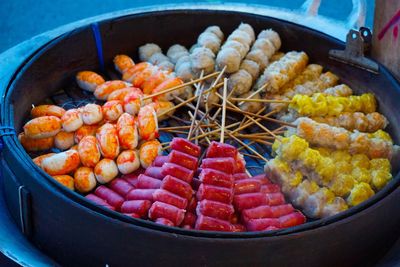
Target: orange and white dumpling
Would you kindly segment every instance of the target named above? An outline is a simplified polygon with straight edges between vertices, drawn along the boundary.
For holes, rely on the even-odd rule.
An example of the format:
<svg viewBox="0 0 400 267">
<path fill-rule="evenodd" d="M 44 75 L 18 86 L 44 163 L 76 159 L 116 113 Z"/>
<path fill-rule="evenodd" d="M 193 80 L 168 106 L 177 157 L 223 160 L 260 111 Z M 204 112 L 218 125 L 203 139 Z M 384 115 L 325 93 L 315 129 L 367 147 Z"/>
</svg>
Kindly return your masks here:
<svg viewBox="0 0 400 267">
<path fill-rule="evenodd" d="M 125 112 L 131 114 L 129 115 L 134 115 L 138 114 L 142 104 L 142 99 L 144 95 L 142 92 L 136 91 L 134 91 L 129 93 L 124 97 L 123 102 L 123 107 Z"/>
<path fill-rule="evenodd" d="M 90 104 L 85 105 L 81 110 L 82 118 L 84 124 L 87 125 L 94 125 L 101 122 L 103 119 L 103 114 L 102 107 L 99 105 L 90 103 Z"/>
<path fill-rule="evenodd" d="M 150 104 L 142 107 L 139 111 L 137 119 L 138 125 L 139 135 L 141 139 L 146 141 L 155 139 L 159 136 L 158 129 L 158 124 L 157 115 L 155 111 L 153 106 Z"/>
<path fill-rule="evenodd" d="M 74 176 L 74 185 L 75 189 L 81 193 L 85 193 L 89 192 L 95 188 L 97 184 L 97 183 L 93 168 L 85 167 L 80 167 L 75 171 Z"/>
<path fill-rule="evenodd" d="M 54 116 L 41 116 L 43 117 L 38 117 L 31 120 L 26 123 L 23 128 L 24 129 L 24 133 L 26 138 L 35 139 L 40 139 L 44 138 L 53 137 L 61 130 L 61 121 L 58 117 Z"/>
<path fill-rule="evenodd" d="M 122 101 L 116 100 L 110 100 L 112 101 L 108 101 L 102 106 L 102 110 L 104 118 L 106 121 L 113 122 L 117 120 L 124 112 L 123 105 Z"/>
<path fill-rule="evenodd" d="M 32 108 L 31 113 L 32 118 L 34 118 L 46 116 L 55 116 L 59 118 L 61 118 L 64 114 L 66 112 L 64 108 L 54 105 L 40 105 Z"/>
<path fill-rule="evenodd" d="M 146 141 L 142 143 L 141 143 L 140 147 L 139 152 L 140 165 L 144 168 L 148 168 L 152 164 L 156 157 L 162 153 L 162 148 L 161 143 L 157 140 L 152 140 L 150 141 Z"/>
<path fill-rule="evenodd" d="M 122 152 L 121 152 L 116 161 L 118 169 L 122 174 L 127 174 L 131 173 L 135 171 L 140 167 L 139 152 L 136 150 L 126 150 Z"/>
<path fill-rule="evenodd" d="M 67 132 L 73 132 L 80 128 L 83 124 L 82 114 L 81 113 L 79 109 L 70 109 L 65 112 L 65 113 L 61 118 L 62 126 L 63 130 Z"/>
<path fill-rule="evenodd" d="M 133 150 L 137 147 L 139 139 L 137 125 L 133 116 L 127 113 L 123 113 L 119 118 L 116 125 L 118 136 L 119 142 L 121 149 Z"/>
<path fill-rule="evenodd" d="M 78 86 L 82 89 L 90 92 L 94 92 L 97 87 L 105 82 L 104 78 L 100 75 L 92 71 L 81 71 L 76 75 L 76 79 Z"/>
<path fill-rule="evenodd" d="M 119 89 L 120 89 L 131 86 L 127 83 L 121 80 L 111 80 L 113 81 L 108 81 L 96 87 L 95 92 L 94 90 L 94 95 L 97 99 L 102 100 L 107 100 L 108 96 L 113 92 Z"/>
<path fill-rule="evenodd" d="M 87 167 L 94 168 L 98 162 L 99 162 L 101 157 L 101 153 L 99 147 L 96 137 L 92 136 L 88 135 L 90 136 L 86 136 L 79 142 L 78 147 L 78 151 L 79 155 L 82 165 Z"/>
<path fill-rule="evenodd" d="M 131 57 L 128 56 L 123 54 L 122 54 L 115 56 L 113 60 L 114 64 L 116 70 L 122 74 L 127 70 L 135 65 L 135 64 Z"/>
<path fill-rule="evenodd" d="M 98 142 L 102 156 L 109 159 L 114 159 L 119 155 L 120 151 L 118 136 L 116 127 L 112 124 L 110 123 L 106 123 L 99 128 L 96 133 L 97 142 Z"/>
</svg>

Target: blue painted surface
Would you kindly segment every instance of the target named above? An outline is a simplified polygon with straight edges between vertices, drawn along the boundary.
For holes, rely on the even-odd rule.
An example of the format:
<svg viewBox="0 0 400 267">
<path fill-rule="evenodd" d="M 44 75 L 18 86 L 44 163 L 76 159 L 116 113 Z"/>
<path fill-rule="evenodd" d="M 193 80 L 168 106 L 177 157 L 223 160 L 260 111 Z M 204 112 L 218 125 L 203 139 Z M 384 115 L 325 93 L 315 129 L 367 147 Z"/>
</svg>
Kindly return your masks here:
<svg viewBox="0 0 400 267">
<path fill-rule="evenodd" d="M 176 0 L 172 1 L 164 0 L 78 0 L 71 1 L 54 0 L 0 0 L 0 53 L 5 50 L 23 41 L 43 32 L 47 31 L 67 23 L 93 16 L 118 10 L 138 7 L 150 5 L 180 3 L 197 3 L 200 1 L 182 0 Z M 325 16 L 340 20 L 344 20 L 348 15 L 352 8 L 352 1 L 348 0 L 321 0 L 320 13 Z M 238 0 L 223 1 L 215 0 L 201 1 L 207 3 L 239 2 L 280 7 L 290 9 L 296 9 L 300 8 L 304 0 L 253 0 L 248 1 Z M 371 28 L 373 14 L 374 0 L 366 0 L 368 8 L 366 25 Z"/>
</svg>

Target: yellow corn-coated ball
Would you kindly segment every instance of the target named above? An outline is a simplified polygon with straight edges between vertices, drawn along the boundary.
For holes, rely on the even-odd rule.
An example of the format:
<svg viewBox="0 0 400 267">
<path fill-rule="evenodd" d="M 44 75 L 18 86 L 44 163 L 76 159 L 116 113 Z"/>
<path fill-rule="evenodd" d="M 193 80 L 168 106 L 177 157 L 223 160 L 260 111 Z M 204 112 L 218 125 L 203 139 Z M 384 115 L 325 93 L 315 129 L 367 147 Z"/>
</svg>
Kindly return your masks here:
<svg viewBox="0 0 400 267">
<path fill-rule="evenodd" d="M 382 170 L 390 173 L 391 171 L 391 165 L 389 160 L 388 159 L 378 158 L 376 159 L 374 159 L 370 160 L 370 169 L 373 170 Z"/>
<path fill-rule="evenodd" d="M 314 169 L 316 168 L 321 158 L 321 156 L 317 150 L 311 149 L 310 148 L 305 150 L 299 155 L 299 159 L 303 161 L 303 163 L 307 168 Z"/>
<path fill-rule="evenodd" d="M 302 182 L 303 178 L 302 172 L 298 171 L 292 176 L 292 178 L 289 182 L 290 186 L 295 187 L 296 187 Z"/>
<path fill-rule="evenodd" d="M 287 162 L 279 159 L 277 158 L 275 158 L 272 160 L 275 164 L 276 168 L 280 171 L 284 173 L 288 173 L 292 170 L 291 169 Z"/>
<path fill-rule="evenodd" d="M 329 109 L 328 105 L 326 101 L 322 101 L 320 102 L 314 103 L 313 110 L 312 114 L 329 114 Z"/>
<path fill-rule="evenodd" d="M 374 191 L 371 188 L 369 184 L 361 182 L 361 183 L 355 185 L 351 191 L 349 197 L 347 198 L 347 202 L 349 206 L 354 206 L 359 204 L 374 195 Z"/>
<path fill-rule="evenodd" d="M 330 155 L 330 158 L 335 161 L 343 161 L 350 162 L 350 161 L 352 157 L 347 151 L 341 150 L 335 150 L 337 151 L 333 151 Z"/>
<path fill-rule="evenodd" d="M 308 148 L 308 142 L 303 139 L 295 135 L 294 135 L 290 137 L 289 138 L 289 142 L 281 146 L 282 153 L 281 157 L 286 160 L 291 161 L 297 159 L 300 154 L 301 153 Z"/>
<path fill-rule="evenodd" d="M 349 96 L 350 104 L 349 108 L 345 111 L 352 112 L 361 111 L 362 109 L 362 104 L 358 96 L 351 95 L 353 96 Z"/>
<path fill-rule="evenodd" d="M 272 151 L 275 153 L 277 153 L 278 148 L 281 146 L 281 142 L 277 139 L 276 138 L 272 146 Z"/>
<path fill-rule="evenodd" d="M 392 178 L 392 176 L 390 172 L 387 172 L 383 170 L 375 170 L 371 172 L 372 178 L 372 186 L 377 190 L 379 190 L 383 188 Z"/>
<path fill-rule="evenodd" d="M 315 181 L 311 181 L 310 183 L 309 192 L 311 194 L 313 194 L 317 192 L 320 188 L 316 182 Z"/>
<path fill-rule="evenodd" d="M 352 174 L 355 179 L 359 182 L 370 183 L 372 178 L 370 171 L 368 169 L 356 167 L 356 168 L 353 169 Z"/>
<path fill-rule="evenodd" d="M 332 151 L 331 149 L 323 147 L 319 147 L 315 149 L 318 150 L 321 156 L 328 157 L 331 155 Z"/>
<path fill-rule="evenodd" d="M 335 165 L 333 161 L 329 158 L 323 157 L 325 158 L 321 158 L 318 165 L 315 170 L 321 177 L 324 184 L 324 185 L 329 183 L 331 181 L 335 174 Z"/>
<path fill-rule="evenodd" d="M 380 139 L 393 143 L 393 141 L 389 134 L 386 132 L 382 130 L 379 130 L 369 135 L 372 138 L 376 138 Z"/>
<path fill-rule="evenodd" d="M 362 168 L 369 169 L 370 167 L 370 161 L 368 157 L 364 154 L 355 154 L 357 155 L 353 155 L 351 159 L 351 163 L 354 168 Z"/>
<path fill-rule="evenodd" d="M 332 191 L 325 187 L 323 187 L 319 190 L 323 193 L 324 197 L 325 195 L 326 203 L 329 203 L 333 201 L 335 197 L 335 195 Z"/>
<path fill-rule="evenodd" d="M 336 170 L 337 168 L 338 172 L 345 174 L 351 174 L 351 173 L 353 169 L 353 165 L 352 167 L 351 163 L 344 161 L 337 161 L 339 162 L 335 162 Z"/>
<path fill-rule="evenodd" d="M 369 93 L 367 94 L 362 94 L 360 97 L 360 101 L 362 104 L 362 112 L 367 113 L 371 113 L 376 111 L 376 100 L 373 94 Z"/>
<path fill-rule="evenodd" d="M 329 187 L 336 196 L 344 197 L 348 195 L 350 193 L 354 186 L 355 182 L 354 178 L 350 175 L 346 174 L 340 174 L 332 181 L 330 187 Z"/>
</svg>

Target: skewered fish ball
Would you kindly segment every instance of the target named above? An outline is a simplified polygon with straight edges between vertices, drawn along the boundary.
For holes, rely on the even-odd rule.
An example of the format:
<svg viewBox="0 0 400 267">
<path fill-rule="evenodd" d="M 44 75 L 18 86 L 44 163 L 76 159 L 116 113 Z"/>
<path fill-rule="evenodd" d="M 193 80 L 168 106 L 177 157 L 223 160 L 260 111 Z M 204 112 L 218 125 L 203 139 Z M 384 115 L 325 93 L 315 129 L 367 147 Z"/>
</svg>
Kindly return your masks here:
<svg viewBox="0 0 400 267">
<path fill-rule="evenodd" d="M 158 65 L 163 62 L 166 61 L 170 62 L 169 61 L 169 58 L 162 53 L 160 51 L 159 53 L 155 53 L 148 59 L 148 63 L 149 62 L 154 65 Z"/>
<path fill-rule="evenodd" d="M 219 26 L 210 26 L 206 28 L 205 32 L 211 32 L 215 34 L 221 41 L 224 39 L 224 35 Z"/>
<path fill-rule="evenodd" d="M 250 36 L 247 32 L 240 30 L 236 30 L 230 35 L 229 36 L 227 40 L 235 40 L 241 43 L 249 45 L 252 43 L 252 40 Z"/>
<path fill-rule="evenodd" d="M 178 77 L 180 77 L 183 81 L 188 82 L 193 79 L 194 79 L 194 74 L 192 71 L 191 65 L 190 61 L 188 62 L 184 62 L 180 64 L 180 65 L 176 67 L 175 71 Z"/>
<path fill-rule="evenodd" d="M 222 47 L 221 49 L 229 48 L 233 48 L 238 51 L 242 59 L 243 58 L 244 58 L 249 50 L 249 46 L 246 44 L 241 43 L 235 40 L 228 40 Z"/>
<path fill-rule="evenodd" d="M 264 30 L 261 32 L 259 34 L 257 38 L 265 38 L 271 41 L 277 50 L 279 50 L 281 46 L 281 40 L 278 33 L 277 33 L 271 29 L 267 29 L 269 30 Z"/>
<path fill-rule="evenodd" d="M 258 63 L 259 66 L 261 71 L 265 69 L 268 66 L 269 62 L 268 56 L 260 49 L 254 49 L 256 50 L 252 50 L 247 54 L 246 59 L 251 60 L 257 63 Z"/>
<path fill-rule="evenodd" d="M 195 74 L 200 74 L 203 69 L 206 75 L 207 74 L 212 73 L 214 70 L 214 63 L 215 65 L 214 58 L 214 53 L 209 49 L 204 47 L 201 47 L 194 49 L 193 53 L 190 55 L 191 65 L 192 69 Z"/>
<path fill-rule="evenodd" d="M 252 47 L 252 50 L 259 49 L 261 49 L 265 55 L 269 58 L 271 58 L 274 53 L 275 53 L 276 49 L 273 44 L 269 39 L 257 39 L 254 43 Z"/>
<path fill-rule="evenodd" d="M 243 104 L 239 105 L 239 107 L 241 110 L 253 113 L 257 113 L 263 106 L 262 103 L 258 102 L 244 102 Z M 244 93 L 245 94 L 239 96 L 239 98 L 246 98 L 250 96 L 250 95 L 254 93 L 253 91 L 248 91 L 250 92 Z M 258 92 L 257 94 L 250 98 L 253 99 L 260 99 L 260 95 Z"/>
<path fill-rule="evenodd" d="M 168 61 L 164 61 L 160 63 L 159 62 L 158 67 L 161 69 L 167 71 L 173 71 L 175 66 L 174 65 L 172 62 Z"/>
<path fill-rule="evenodd" d="M 230 76 L 228 82 L 227 87 L 230 93 L 233 90 L 235 95 L 241 95 L 247 92 L 251 89 L 252 81 L 253 81 L 252 76 L 246 71 L 241 69 L 237 72 L 236 72 Z"/>
<path fill-rule="evenodd" d="M 161 48 L 157 45 L 153 43 L 149 43 L 139 47 L 139 57 L 141 61 L 148 61 L 152 55 L 158 53 L 162 53 L 162 52 Z"/>
<path fill-rule="evenodd" d="M 200 46 L 208 48 L 214 53 L 217 53 L 219 50 L 221 46 L 221 40 L 214 34 L 210 32 L 202 32 L 198 38 L 197 44 Z"/>
<path fill-rule="evenodd" d="M 259 64 L 252 60 L 246 59 L 244 60 L 243 60 L 240 66 L 240 69 L 247 71 L 252 77 L 253 81 L 254 80 L 258 78 L 260 73 L 260 69 Z"/>
<path fill-rule="evenodd" d="M 232 48 L 227 48 L 222 50 L 218 53 L 216 60 L 216 61 L 218 68 L 219 69 L 223 69 L 226 65 L 226 69 L 225 72 L 227 73 L 231 73 L 235 72 L 239 69 L 241 61 L 241 58 L 239 53 L 236 49 Z"/>
<path fill-rule="evenodd" d="M 168 49 L 167 54 L 168 57 L 172 63 L 176 64 L 177 60 L 181 57 L 187 55 L 188 57 L 189 53 L 188 50 L 183 46 L 178 44 L 174 44 L 176 45 L 173 45 Z"/>
<path fill-rule="evenodd" d="M 254 30 L 251 25 L 250 25 L 246 23 L 241 23 L 237 29 L 245 32 L 249 35 L 252 41 L 256 40 L 255 39 L 255 34 Z"/>
</svg>

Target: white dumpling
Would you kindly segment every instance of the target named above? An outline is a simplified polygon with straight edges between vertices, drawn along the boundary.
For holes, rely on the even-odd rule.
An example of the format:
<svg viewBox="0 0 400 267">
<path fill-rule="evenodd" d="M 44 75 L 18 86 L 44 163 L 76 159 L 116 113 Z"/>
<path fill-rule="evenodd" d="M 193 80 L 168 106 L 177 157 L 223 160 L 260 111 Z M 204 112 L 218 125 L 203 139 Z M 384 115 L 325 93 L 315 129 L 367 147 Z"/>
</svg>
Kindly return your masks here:
<svg viewBox="0 0 400 267">
<path fill-rule="evenodd" d="M 222 49 L 229 48 L 229 47 L 232 48 L 236 49 L 239 53 L 242 59 L 243 58 L 244 58 L 248 52 L 249 50 L 249 46 L 246 45 L 234 40 L 230 40 L 226 42 L 225 42 L 223 46 L 222 45 Z"/>
<path fill-rule="evenodd" d="M 260 69 L 259 64 L 251 60 L 246 59 L 244 60 L 243 60 L 240 66 L 240 69 L 246 70 L 252 77 L 254 81 L 255 80 L 259 77 L 260 71 Z"/>
<path fill-rule="evenodd" d="M 239 42 L 244 44 L 251 45 L 252 41 L 252 40 L 250 36 L 247 32 L 240 30 L 235 30 L 228 38 L 228 40 L 235 40 Z"/>
<path fill-rule="evenodd" d="M 241 23 L 238 28 L 238 29 L 246 32 L 251 38 L 252 42 L 255 40 L 255 34 L 254 30 L 251 25 L 250 25 L 246 23 Z"/>
<path fill-rule="evenodd" d="M 228 80 L 227 87 L 227 88 L 230 93 L 233 89 L 233 95 L 241 95 L 249 91 L 251 88 L 253 80 L 252 76 L 245 70 L 241 69 L 240 70 L 231 75 Z"/>
<path fill-rule="evenodd" d="M 198 38 L 197 44 L 200 46 L 208 48 L 215 54 L 220 50 L 221 45 L 221 41 L 214 33 L 210 32 L 203 32 Z"/>
<path fill-rule="evenodd" d="M 193 53 L 190 56 L 190 61 L 192 69 L 192 71 L 196 74 L 194 75 L 199 75 L 203 70 L 205 75 L 213 72 L 214 71 L 215 61 L 213 55 L 214 55 L 210 49 L 204 47 L 200 47 L 195 49 L 194 49 Z"/>
<path fill-rule="evenodd" d="M 260 70 L 261 71 L 263 71 L 269 63 L 269 60 L 267 55 L 263 53 L 264 52 L 260 49 L 254 49 L 256 50 L 252 50 L 247 54 L 246 59 L 251 60 L 259 64 Z"/>
<path fill-rule="evenodd" d="M 225 72 L 228 73 L 232 73 L 238 71 L 240 66 L 241 60 L 240 54 L 239 53 L 236 49 L 227 47 L 229 48 L 222 49 L 218 54 L 216 61 L 218 68 L 222 70 L 226 65 L 226 69 Z"/>
<path fill-rule="evenodd" d="M 224 39 L 224 35 L 219 26 L 208 26 L 210 27 L 206 28 L 205 32 L 211 32 L 215 34 L 221 41 Z"/>
<path fill-rule="evenodd" d="M 259 49 L 260 49 L 266 54 L 268 58 L 271 58 L 273 54 L 274 54 L 276 50 L 275 47 L 272 42 L 268 39 L 261 38 L 256 40 L 252 47 L 252 50 Z"/>
<path fill-rule="evenodd" d="M 139 57 L 141 61 L 148 61 L 153 54 L 162 52 L 161 48 L 156 44 L 152 43 L 149 43 L 139 47 Z"/>
<path fill-rule="evenodd" d="M 281 46 L 281 40 L 278 33 L 272 30 L 273 29 L 267 29 L 269 30 L 264 30 L 261 32 L 259 34 L 257 38 L 264 38 L 268 39 L 272 42 L 276 49 L 277 50 L 279 50 Z"/>
<path fill-rule="evenodd" d="M 161 53 L 155 53 L 148 59 L 148 63 L 149 62 L 154 65 L 159 65 L 161 63 L 166 61 L 169 62 L 169 58 L 163 54 Z"/>
</svg>

